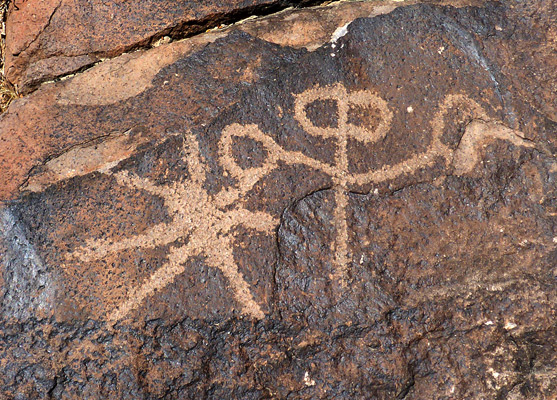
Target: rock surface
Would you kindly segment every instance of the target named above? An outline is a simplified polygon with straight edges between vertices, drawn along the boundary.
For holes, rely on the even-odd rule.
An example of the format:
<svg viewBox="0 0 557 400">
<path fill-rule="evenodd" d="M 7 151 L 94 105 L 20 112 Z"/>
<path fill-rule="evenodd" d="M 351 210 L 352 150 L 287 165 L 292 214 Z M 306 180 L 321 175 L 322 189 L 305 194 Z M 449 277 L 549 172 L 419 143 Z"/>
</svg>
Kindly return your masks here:
<svg viewBox="0 0 557 400">
<path fill-rule="evenodd" d="M 164 37 L 181 37 L 201 32 L 207 29 L 257 13 L 267 13 L 297 4 L 311 3 L 311 1 L 268 0 L 186 1 L 169 1 L 147 0 L 132 2 L 124 0 L 25 0 L 12 2 L 7 26 L 6 73 L 9 80 L 18 85 L 23 94 L 30 91 L 41 82 L 74 72 L 107 57 L 112 57 L 127 51 L 147 46 Z"/>
<path fill-rule="evenodd" d="M 555 29 L 556 11 L 550 2 L 460 2 L 456 6 L 391 2 L 345 3 L 282 13 L 142 51 L 123 54 L 65 80 L 49 84 L 14 102 L 0 120 L 0 246 L 0 368 L 0 393 L 7 399 L 135 398 L 196 399 L 328 398 L 429 399 L 455 398 L 550 399 L 557 391 L 557 147 Z M 87 46 L 81 56 L 98 56 Z"/>
</svg>

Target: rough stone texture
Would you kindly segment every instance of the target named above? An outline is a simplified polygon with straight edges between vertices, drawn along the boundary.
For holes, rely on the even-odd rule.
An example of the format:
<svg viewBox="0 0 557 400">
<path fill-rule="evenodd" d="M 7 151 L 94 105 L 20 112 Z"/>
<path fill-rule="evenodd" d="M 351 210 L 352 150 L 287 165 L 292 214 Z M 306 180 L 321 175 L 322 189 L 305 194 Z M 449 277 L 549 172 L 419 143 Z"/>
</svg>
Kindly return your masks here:
<svg viewBox="0 0 557 400">
<path fill-rule="evenodd" d="M 86 147 L 82 157 L 88 158 L 88 143 L 107 136 L 133 133 L 132 137 L 160 138 L 171 132 L 209 122 L 225 107 L 239 100 L 237 91 L 249 86 L 268 71 L 289 63 L 278 59 L 284 54 L 277 52 L 276 47 L 267 44 L 264 52 L 255 49 L 260 43 L 255 35 L 264 36 L 267 42 L 292 46 L 303 51 L 292 53 L 298 55 L 308 48 L 314 49 L 328 42 L 337 30 L 355 18 L 384 13 L 392 10 L 396 2 L 378 2 L 373 4 L 363 3 L 348 8 L 344 4 L 318 9 L 309 9 L 293 14 L 289 12 L 262 20 L 235 26 L 226 31 L 210 33 L 149 50 L 130 53 L 105 62 L 64 82 L 45 86 L 32 95 L 13 103 L 11 112 L 4 115 L 2 123 L 4 133 L 0 138 L 0 144 L 7 151 L 0 153 L 0 164 L 4 170 L 0 176 L 0 199 L 9 199 L 26 180 L 31 169 L 46 163 L 49 159 L 74 147 Z M 177 90 L 172 79 L 154 80 L 162 69 L 189 55 L 191 60 L 185 68 L 182 82 Z M 308 25 L 308 21 L 319 21 L 318 29 L 312 25 L 305 37 L 294 35 Z M 201 53 L 196 52 L 219 38 L 224 40 Z M 241 32 L 249 33 L 253 40 L 239 39 Z M 176 119 L 176 109 L 181 109 L 181 121 Z M 240 54 L 229 54 L 235 45 Z M 217 62 L 219 56 L 229 62 Z M 176 81 L 179 76 L 168 75 Z M 91 169 L 98 165 L 92 162 Z M 66 168 L 69 174 L 73 168 Z M 236 36 L 228 35 L 234 31 Z M 108 115 L 104 110 L 108 106 Z"/>
<path fill-rule="evenodd" d="M 2 199 L 0 249 L 1 261 L 0 387 L 4 398 L 152 398 L 183 399 L 212 398 L 552 399 L 557 391 L 557 163 L 555 12 L 552 2 L 496 2 L 457 8 L 437 5 L 347 4 L 285 13 L 145 51 L 121 55 L 62 82 L 45 85 L 31 95 L 14 102 L 0 120 L 0 183 Z M 298 34 L 309 21 L 321 21 L 322 31 L 308 26 L 308 36 Z"/>
<path fill-rule="evenodd" d="M 6 73 L 8 79 L 19 87 L 23 93 L 27 93 L 43 81 L 74 72 L 107 57 L 111 57 L 136 48 L 148 46 L 164 36 L 179 37 L 191 34 L 256 13 L 266 13 L 289 6 L 311 2 L 282 0 L 170 1 L 147 0 L 130 2 L 125 0 L 19 0 L 12 1 L 7 22 Z"/>
</svg>

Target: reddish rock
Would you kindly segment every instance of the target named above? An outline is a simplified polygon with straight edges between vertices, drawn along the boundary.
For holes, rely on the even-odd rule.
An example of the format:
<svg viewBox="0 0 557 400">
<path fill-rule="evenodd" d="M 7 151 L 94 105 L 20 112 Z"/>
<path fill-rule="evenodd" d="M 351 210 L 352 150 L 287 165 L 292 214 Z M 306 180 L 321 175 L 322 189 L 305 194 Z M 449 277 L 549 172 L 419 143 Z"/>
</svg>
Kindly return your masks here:
<svg viewBox="0 0 557 400">
<path fill-rule="evenodd" d="M 182 109 L 185 127 L 208 122 L 224 107 L 232 103 L 237 90 L 252 84 L 262 72 L 274 68 L 261 63 L 263 55 L 253 49 L 259 45 L 255 37 L 261 36 L 272 43 L 293 46 L 297 49 L 314 49 L 329 41 L 334 32 L 355 18 L 384 13 L 393 9 L 393 2 L 366 3 L 350 8 L 342 4 L 336 6 L 304 10 L 299 13 L 288 12 L 261 20 L 246 23 L 225 31 L 211 33 L 145 51 L 134 52 L 103 63 L 66 81 L 45 86 L 35 93 L 14 103 L 10 111 L 2 116 L 2 131 L 0 144 L 5 151 L 0 154 L 0 200 L 12 197 L 19 187 L 25 185 L 30 171 L 35 168 L 32 174 L 45 170 L 42 164 L 73 147 L 86 148 L 88 143 L 107 136 L 140 131 L 141 142 L 145 136 L 155 140 L 179 129 L 174 109 Z M 173 89 L 177 76 L 169 75 L 160 82 L 152 81 L 162 69 L 193 53 L 193 61 L 185 78 L 189 84 L 180 83 L 178 93 Z M 194 53 L 220 38 L 225 42 L 214 47 L 229 62 L 207 65 Z M 313 19 L 320 22 L 318 28 L 312 27 L 312 35 L 287 36 L 284 32 L 298 32 Z M 248 32 L 254 36 L 253 40 L 242 40 L 238 34 L 230 36 L 231 32 Z M 281 57 L 272 47 L 266 44 L 266 57 Z M 133 115 L 121 116 L 121 107 L 137 110 Z M 68 167 L 67 177 L 80 171 Z M 237 54 L 228 54 L 237 41 Z M 94 161 L 89 168 L 101 168 Z M 148 111 L 158 108 L 158 116 Z M 115 150 L 113 157 L 118 157 L 119 150 Z M 140 95 L 150 92 L 147 99 Z M 114 118 L 106 117 L 113 113 Z"/>
<path fill-rule="evenodd" d="M 210 1 L 185 1 L 173 2 L 149 1 L 131 2 L 120 0 L 103 1 L 65 0 L 25 0 L 12 2 L 7 19 L 6 64 L 6 77 L 24 93 L 29 92 L 41 82 L 74 72 L 103 58 L 115 56 L 124 52 L 150 45 L 165 36 L 174 37 L 184 37 L 258 12 L 266 13 L 303 2 L 283 0 L 258 0 Z"/>
<path fill-rule="evenodd" d="M 0 258 L 3 300 L 0 316 L 0 387 L 7 398 L 147 398 L 376 398 L 380 399 L 501 398 L 550 398 L 557 390 L 556 294 L 557 260 L 557 126 L 553 115 L 551 48 L 543 29 L 554 20 L 555 11 L 542 0 L 535 15 L 516 4 L 492 3 L 456 8 L 448 6 L 340 3 L 329 7 L 284 13 L 145 51 L 121 55 L 64 81 L 50 84 L 15 102 L 0 120 L 0 163 L 4 203 L 0 213 Z M 525 48 L 540 49 L 540 66 L 527 59 Z M 320 21 L 323 30 L 308 28 L 307 36 L 298 33 L 311 21 Z"/>
</svg>

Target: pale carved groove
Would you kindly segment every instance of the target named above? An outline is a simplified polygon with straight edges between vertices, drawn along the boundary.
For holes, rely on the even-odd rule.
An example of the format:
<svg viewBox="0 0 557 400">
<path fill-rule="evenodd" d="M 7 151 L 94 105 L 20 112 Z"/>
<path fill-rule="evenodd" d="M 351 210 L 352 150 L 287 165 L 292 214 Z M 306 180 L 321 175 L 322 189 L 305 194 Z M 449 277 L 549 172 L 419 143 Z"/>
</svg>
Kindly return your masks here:
<svg viewBox="0 0 557 400">
<path fill-rule="evenodd" d="M 236 185 L 211 196 L 203 188 L 205 172 L 197 141 L 189 134 L 186 138 L 184 152 L 189 168 L 190 177 L 187 182 L 177 182 L 166 185 L 157 185 L 148 179 L 130 175 L 126 170 L 113 175 L 119 184 L 132 188 L 139 188 L 162 198 L 172 216 L 172 222 L 156 225 L 143 234 L 113 243 L 106 240 L 89 239 L 86 246 L 70 254 L 69 258 L 89 262 L 126 249 L 149 248 L 170 244 L 184 237 L 188 243 L 169 249 L 166 263 L 139 286 L 130 290 L 125 301 L 107 314 L 108 321 L 118 321 L 135 309 L 148 297 L 170 284 L 177 276 L 185 271 L 184 264 L 192 257 L 200 255 L 205 257 L 205 262 L 212 267 L 219 268 L 229 283 L 236 301 L 241 306 L 241 313 L 256 319 L 264 318 L 264 314 L 234 260 L 232 229 L 241 225 L 273 236 L 280 221 L 266 213 L 249 211 L 242 206 L 242 198 L 262 179 L 279 166 L 278 162 L 289 165 L 302 164 L 329 175 L 333 181 L 335 197 L 334 223 L 336 230 L 334 249 L 335 272 L 333 277 L 342 287 L 346 287 L 346 277 L 350 262 L 347 215 L 348 193 L 352 185 L 375 184 L 393 179 L 431 165 L 440 157 L 448 164 L 452 163 L 455 173 L 459 175 L 471 172 L 478 161 L 477 146 L 489 138 L 508 140 L 516 145 L 530 147 L 534 145 L 523 139 L 519 133 L 494 122 L 489 122 L 485 112 L 477 103 L 462 95 L 448 95 L 440 105 L 437 113 L 432 120 L 432 136 L 428 149 L 402 162 L 364 173 L 349 174 L 348 139 L 370 144 L 386 137 L 391 125 L 393 115 L 385 101 L 370 91 L 349 92 L 341 84 L 312 88 L 296 96 L 294 110 L 295 118 L 309 135 L 336 140 L 336 152 L 332 163 L 323 162 L 296 151 L 285 150 L 255 125 L 230 124 L 223 130 L 219 145 L 219 160 L 226 173 L 235 179 Z M 463 105 L 474 122 L 469 125 L 456 151 L 441 142 L 448 110 Z M 238 165 L 231 152 L 234 137 L 254 139 L 266 149 L 267 157 L 261 166 L 244 169 Z M 314 125 L 306 115 L 306 106 L 317 100 L 331 100 L 337 103 L 338 119 L 336 127 L 319 127 Z M 379 114 L 379 123 L 372 128 L 350 124 L 348 116 L 349 106 L 372 106 Z"/>
</svg>

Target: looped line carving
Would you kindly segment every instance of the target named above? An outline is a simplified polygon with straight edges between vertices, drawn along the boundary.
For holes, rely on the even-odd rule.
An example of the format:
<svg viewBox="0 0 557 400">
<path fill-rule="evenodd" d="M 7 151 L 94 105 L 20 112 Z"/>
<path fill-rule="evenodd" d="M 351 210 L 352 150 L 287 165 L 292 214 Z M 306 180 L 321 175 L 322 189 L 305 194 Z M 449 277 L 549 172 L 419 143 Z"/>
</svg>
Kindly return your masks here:
<svg viewBox="0 0 557 400">
<path fill-rule="evenodd" d="M 156 291 L 164 288 L 185 270 L 184 264 L 192 257 L 203 255 L 207 264 L 222 271 L 230 286 L 241 313 L 256 319 L 264 318 L 264 314 L 234 261 L 232 229 L 240 225 L 271 235 L 276 231 L 279 221 L 267 213 L 250 211 L 243 207 L 243 198 L 259 181 L 279 166 L 279 161 L 288 165 L 302 164 L 329 175 L 333 181 L 336 205 L 334 219 L 337 235 L 335 245 L 335 279 L 345 288 L 349 263 L 347 214 L 348 204 L 348 190 L 351 185 L 378 184 L 431 165 L 440 157 L 459 175 L 470 172 L 477 163 L 477 146 L 488 138 L 506 139 L 519 146 L 532 147 L 532 143 L 523 139 L 519 133 L 489 120 L 485 112 L 477 103 L 462 95 L 449 95 L 444 99 L 431 123 L 432 135 L 428 149 L 399 163 L 363 173 L 349 173 L 348 139 L 366 143 L 373 143 L 384 138 L 390 129 L 393 116 L 385 101 L 369 91 L 348 92 L 340 83 L 332 86 L 311 88 L 295 97 L 294 117 L 310 135 L 337 140 L 335 158 L 332 163 L 323 162 L 296 151 L 285 150 L 255 124 L 242 125 L 235 123 L 228 125 L 222 132 L 219 144 L 219 159 L 224 170 L 236 180 L 236 184 L 210 197 L 204 188 L 205 171 L 198 144 L 192 135 L 185 135 L 184 159 L 188 164 L 191 178 L 186 182 L 178 182 L 158 186 L 148 179 L 134 176 L 125 171 L 111 173 L 120 184 L 132 188 L 139 188 L 162 198 L 172 217 L 172 222 L 155 225 L 143 234 L 116 242 L 100 239 L 88 239 L 86 245 L 69 254 L 67 258 L 89 262 L 103 258 L 110 254 L 128 249 L 151 248 L 172 243 L 181 238 L 187 239 L 187 244 L 169 249 L 166 263 L 139 286 L 129 290 L 126 300 L 108 313 L 107 320 L 114 322 L 122 319 Z M 456 151 L 441 142 L 447 111 L 465 104 L 463 109 L 473 120 L 484 121 L 470 124 Z M 244 169 L 238 165 L 232 154 L 233 137 L 253 139 L 260 142 L 268 155 L 261 166 Z M 306 115 L 307 106 L 315 100 L 336 100 L 338 107 L 338 125 L 332 128 L 315 126 Z M 379 123 L 372 129 L 351 124 L 348 117 L 350 106 L 370 106 L 379 111 Z"/>
</svg>

